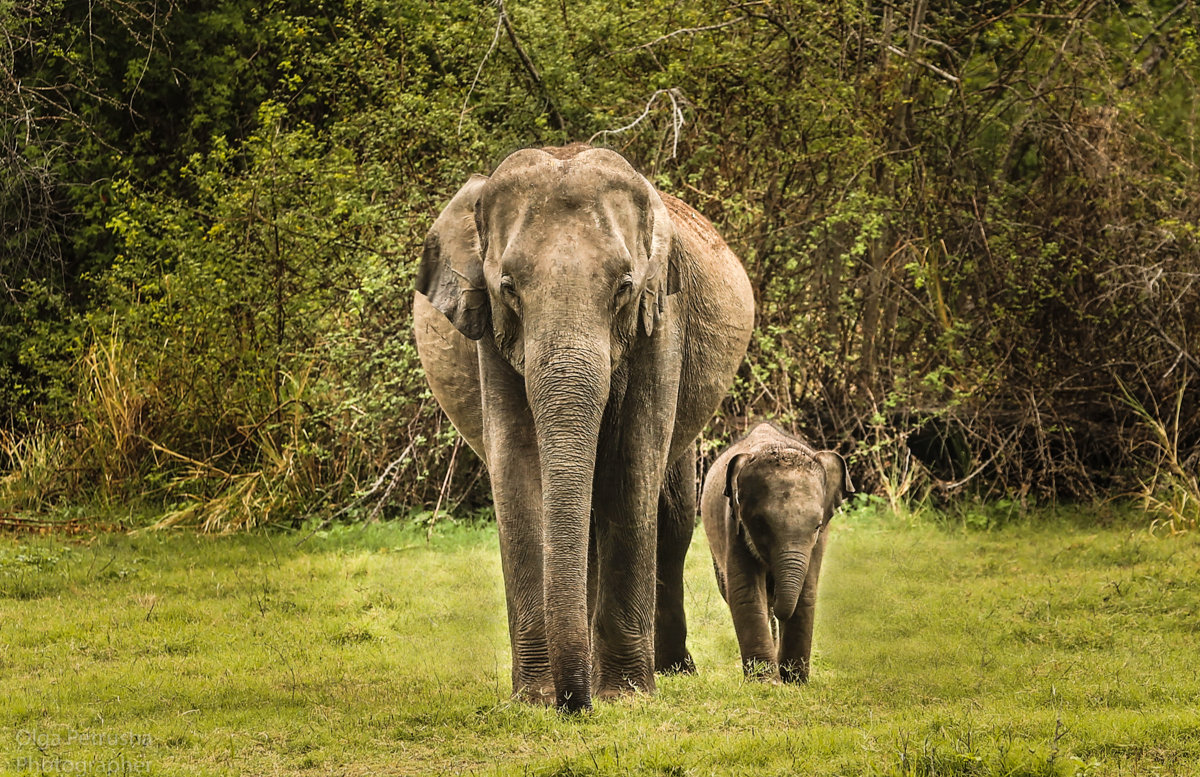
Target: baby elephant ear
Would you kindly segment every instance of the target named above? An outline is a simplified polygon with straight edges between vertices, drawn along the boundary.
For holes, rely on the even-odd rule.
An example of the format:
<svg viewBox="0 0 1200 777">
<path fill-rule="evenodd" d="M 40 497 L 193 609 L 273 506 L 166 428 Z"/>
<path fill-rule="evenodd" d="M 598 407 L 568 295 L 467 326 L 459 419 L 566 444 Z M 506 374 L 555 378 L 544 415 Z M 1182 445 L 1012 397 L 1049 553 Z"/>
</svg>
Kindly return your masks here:
<svg viewBox="0 0 1200 777">
<path fill-rule="evenodd" d="M 840 454 L 831 450 L 825 450 L 817 453 L 816 458 L 822 466 L 825 472 L 826 500 L 826 521 L 832 513 L 844 500 L 846 496 L 855 492 L 846 461 Z"/>
<path fill-rule="evenodd" d="M 724 496 L 729 499 L 732 506 L 737 507 L 740 501 L 738 491 L 738 477 L 742 468 L 749 459 L 749 454 L 744 453 L 733 456 L 726 466 Z"/>
<path fill-rule="evenodd" d="M 491 327 L 490 303 L 484 279 L 480 236 L 476 226 L 475 207 L 481 188 L 489 180 L 486 176 L 474 175 L 454 196 L 438 216 L 425 239 L 423 255 L 416 282 L 416 290 L 427 297 L 432 305 L 446 316 L 462 334 L 473 340 L 479 340 Z"/>
</svg>

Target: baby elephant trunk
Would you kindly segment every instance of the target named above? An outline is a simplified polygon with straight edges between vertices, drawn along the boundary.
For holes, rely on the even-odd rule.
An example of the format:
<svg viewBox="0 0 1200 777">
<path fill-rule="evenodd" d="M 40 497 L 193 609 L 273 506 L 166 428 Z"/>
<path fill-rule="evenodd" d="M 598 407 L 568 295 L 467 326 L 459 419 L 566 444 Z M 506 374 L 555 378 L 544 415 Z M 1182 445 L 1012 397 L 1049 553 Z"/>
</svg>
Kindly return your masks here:
<svg viewBox="0 0 1200 777">
<path fill-rule="evenodd" d="M 779 553 L 773 565 L 775 574 L 775 592 L 773 607 L 775 617 L 781 621 L 790 619 L 794 614 L 807 572 L 809 554 L 803 551 L 784 551 Z"/>
</svg>

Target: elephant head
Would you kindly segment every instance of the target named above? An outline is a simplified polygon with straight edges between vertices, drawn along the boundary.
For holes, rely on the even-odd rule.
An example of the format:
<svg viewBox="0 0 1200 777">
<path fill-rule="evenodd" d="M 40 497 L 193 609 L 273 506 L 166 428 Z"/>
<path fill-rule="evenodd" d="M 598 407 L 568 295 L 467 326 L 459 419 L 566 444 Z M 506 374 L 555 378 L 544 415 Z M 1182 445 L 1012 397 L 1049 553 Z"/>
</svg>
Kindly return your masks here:
<svg viewBox="0 0 1200 777">
<path fill-rule="evenodd" d="M 599 432 L 615 372 L 640 339 L 652 336 L 666 308 L 666 297 L 679 288 L 674 231 L 666 206 L 649 182 L 613 151 L 576 146 L 554 151 L 531 149 L 514 152 L 487 178 L 477 177 L 468 182 L 439 217 L 427 240 L 416 288 L 469 339 L 491 341 L 484 346 L 524 378 L 540 459 L 544 530 L 543 578 L 550 661 L 560 706 L 587 706 L 590 641 L 587 619 L 586 581 L 589 516 Z"/>
<path fill-rule="evenodd" d="M 854 488 L 845 461 L 838 453 L 828 450 L 816 452 L 796 447 L 765 446 L 736 455 L 727 463 L 725 491 L 740 533 L 750 553 L 771 570 L 774 580 L 773 614 L 780 620 L 789 619 L 795 612 L 813 551 L 835 510 Z"/>
<path fill-rule="evenodd" d="M 653 186 L 614 151 L 576 146 L 565 149 L 529 149 L 511 154 L 490 177 L 474 175 L 443 210 L 427 237 L 416 286 L 466 336 L 474 341 L 491 334 L 513 368 L 524 375 L 528 338 L 543 344 L 564 333 L 569 323 L 585 323 L 589 328 L 582 339 L 600 340 L 606 332 L 611 362 L 616 365 L 638 331 L 650 336 L 664 307 L 664 297 L 678 290 L 678 264 L 672 260 L 673 228 L 666 207 Z"/>
</svg>

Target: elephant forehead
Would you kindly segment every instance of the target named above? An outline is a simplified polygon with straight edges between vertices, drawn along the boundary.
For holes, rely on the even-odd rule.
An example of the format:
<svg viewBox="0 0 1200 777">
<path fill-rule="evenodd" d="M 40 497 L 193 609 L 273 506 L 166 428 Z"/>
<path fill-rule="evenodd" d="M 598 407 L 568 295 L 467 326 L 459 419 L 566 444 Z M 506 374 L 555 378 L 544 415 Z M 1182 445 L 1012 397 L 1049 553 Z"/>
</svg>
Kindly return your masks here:
<svg viewBox="0 0 1200 777">
<path fill-rule="evenodd" d="M 533 148 L 519 150 L 509 155 L 494 171 L 493 176 L 501 176 L 510 172 L 532 168 L 543 168 L 561 170 L 584 168 L 608 168 L 628 176 L 637 177 L 637 173 L 627 160 L 619 154 L 608 149 L 587 147 L 579 144 L 570 147 L 562 148 L 537 149 Z"/>
<path fill-rule="evenodd" d="M 789 456 L 767 456 L 757 456 L 743 467 L 739 480 L 743 493 L 765 502 L 784 502 L 818 496 L 823 485 L 823 471 L 815 460 Z"/>
<path fill-rule="evenodd" d="M 792 439 L 779 439 L 774 429 L 769 429 L 771 437 L 747 437 L 747 451 L 753 460 L 764 466 L 771 466 L 783 468 L 806 469 L 806 468 L 821 469 L 815 457 L 816 452 L 805 444 Z M 753 434 L 759 435 L 759 428 Z"/>
<path fill-rule="evenodd" d="M 547 262 L 558 265 L 583 266 L 598 271 L 597 262 L 613 265 L 613 271 L 627 271 L 633 260 L 645 253 L 640 232 L 640 214 L 625 200 L 606 198 L 588 200 L 554 191 L 528 198 L 520 202 L 497 203 L 491 211 L 494 234 L 498 240 L 500 262 L 505 271 L 518 275 L 524 272 L 535 272 Z"/>
<path fill-rule="evenodd" d="M 592 218 L 591 214 L 581 213 L 573 217 L 558 217 L 549 222 L 529 218 L 513 237 L 500 258 L 499 270 L 525 282 L 552 277 L 591 277 L 602 283 L 631 267 L 631 255 L 626 245 L 614 230 Z"/>
<path fill-rule="evenodd" d="M 621 156 L 604 149 L 590 149 L 568 159 L 557 158 L 541 150 L 529 149 L 512 154 L 496 170 L 487 182 L 483 196 L 489 201 L 518 200 L 578 208 L 596 204 L 616 194 L 625 193 L 636 200 L 646 197 L 647 184 Z"/>
<path fill-rule="evenodd" d="M 776 530 L 813 528 L 822 521 L 823 502 L 814 484 L 789 484 L 774 482 L 752 490 L 748 495 L 743 488 L 742 514 L 749 519 L 765 521 Z"/>
<path fill-rule="evenodd" d="M 610 194 L 606 196 L 560 187 L 527 201 L 515 225 L 515 230 L 538 242 L 573 240 L 585 244 L 597 244 L 608 240 L 621 242 L 636 241 L 641 225 L 640 214 L 628 197 Z"/>
</svg>

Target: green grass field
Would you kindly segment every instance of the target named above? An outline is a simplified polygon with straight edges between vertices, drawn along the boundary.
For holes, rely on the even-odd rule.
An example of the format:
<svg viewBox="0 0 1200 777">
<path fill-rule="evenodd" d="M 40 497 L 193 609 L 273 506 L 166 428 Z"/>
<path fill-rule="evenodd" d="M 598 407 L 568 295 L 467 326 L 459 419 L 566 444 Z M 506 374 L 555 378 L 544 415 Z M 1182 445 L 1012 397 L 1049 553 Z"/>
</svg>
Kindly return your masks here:
<svg viewBox="0 0 1200 777">
<path fill-rule="evenodd" d="M 179 533 L 47 538 L 0 536 L 0 773 L 215 775 L 333 774 L 632 775 L 1181 775 L 1200 773 L 1200 538 L 1152 536 L 1135 524 L 1092 528 L 1053 518 L 989 532 L 953 529 L 858 512 L 836 518 L 819 606 L 813 683 L 776 689 L 742 682 L 730 617 L 716 589 L 701 531 L 689 556 L 687 604 L 698 676 L 662 678 L 657 695 L 597 706 L 595 713 L 573 718 L 508 700 L 508 652 L 496 534 L 493 528 L 448 526 L 432 538 L 400 524 L 337 529 L 296 547 L 297 534 L 210 537 Z"/>
</svg>

